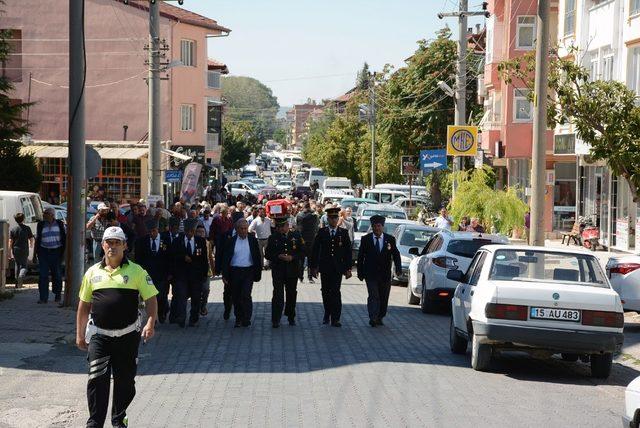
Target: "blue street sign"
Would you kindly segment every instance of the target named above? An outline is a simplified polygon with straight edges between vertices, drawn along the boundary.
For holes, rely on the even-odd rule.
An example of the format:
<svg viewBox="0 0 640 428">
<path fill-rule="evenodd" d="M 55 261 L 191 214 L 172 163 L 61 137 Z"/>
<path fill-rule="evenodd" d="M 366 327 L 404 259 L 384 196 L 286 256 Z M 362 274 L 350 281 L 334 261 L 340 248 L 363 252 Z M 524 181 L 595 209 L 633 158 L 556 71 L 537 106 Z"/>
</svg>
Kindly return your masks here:
<svg viewBox="0 0 640 428">
<path fill-rule="evenodd" d="M 421 170 L 425 173 L 429 173 L 434 170 L 438 170 L 447 169 L 447 162 L 446 149 L 438 149 L 434 150 L 420 150 L 420 166 Z"/>
<path fill-rule="evenodd" d="M 165 173 L 165 181 L 171 183 L 178 183 L 182 181 L 182 171 L 180 170 L 166 170 Z"/>
</svg>

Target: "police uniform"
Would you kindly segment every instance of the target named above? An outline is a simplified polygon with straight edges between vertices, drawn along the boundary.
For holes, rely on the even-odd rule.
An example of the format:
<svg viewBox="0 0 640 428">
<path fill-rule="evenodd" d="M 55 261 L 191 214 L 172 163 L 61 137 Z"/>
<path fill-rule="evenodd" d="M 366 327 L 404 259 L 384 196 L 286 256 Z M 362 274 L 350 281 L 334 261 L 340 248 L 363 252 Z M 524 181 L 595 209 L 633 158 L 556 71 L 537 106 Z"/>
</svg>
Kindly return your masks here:
<svg viewBox="0 0 640 428">
<path fill-rule="evenodd" d="M 325 312 L 323 320 L 324 325 L 330 322 L 335 326 L 340 326 L 341 308 L 342 308 L 340 287 L 343 275 L 350 271 L 352 264 L 351 242 L 347 230 L 339 227 L 332 229 L 328 226 L 320 229 L 315 237 L 312 252 L 310 263 L 312 270 L 318 270 L 321 275 L 321 287 L 323 303 Z M 329 208 L 324 211 L 333 216 L 339 214 L 340 208 Z"/>
<path fill-rule="evenodd" d="M 110 378 L 113 373 L 114 381 L 111 421 L 114 426 L 125 426 L 126 409 L 134 398 L 138 348 L 140 338 L 139 299 L 147 300 L 158 294 L 151 278 L 143 268 L 125 257 L 118 268 L 113 271 L 107 270 L 105 260 L 91 267 L 84 275 L 79 295 L 80 300 L 91 304 L 91 314 L 87 329 L 89 372 L 87 391 L 90 417 L 86 426 L 103 426 L 106 416 L 109 398 Z M 108 228 L 103 239 L 108 239 L 108 230 L 121 228 Z"/>
<path fill-rule="evenodd" d="M 298 231 L 290 231 L 285 234 L 278 229 L 269 236 L 265 252 L 265 258 L 270 261 L 273 284 L 272 311 L 272 323 L 274 328 L 278 328 L 284 307 L 284 313 L 287 317 L 290 325 L 295 325 L 295 310 L 297 294 L 297 284 L 301 259 L 304 257 L 304 241 Z M 285 217 L 276 219 L 276 227 L 280 228 L 289 220 Z M 279 255 L 290 255 L 293 257 L 291 261 L 280 260 Z M 286 292 L 286 307 L 285 304 L 285 290 Z"/>
</svg>

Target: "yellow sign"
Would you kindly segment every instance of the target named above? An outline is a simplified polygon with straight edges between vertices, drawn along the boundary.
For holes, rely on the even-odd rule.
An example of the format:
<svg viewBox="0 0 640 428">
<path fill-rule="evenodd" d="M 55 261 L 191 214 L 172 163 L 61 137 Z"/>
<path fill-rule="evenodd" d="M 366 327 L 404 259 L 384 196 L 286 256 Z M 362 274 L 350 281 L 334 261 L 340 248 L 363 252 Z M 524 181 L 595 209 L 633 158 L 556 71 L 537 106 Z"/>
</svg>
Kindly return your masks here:
<svg viewBox="0 0 640 428">
<path fill-rule="evenodd" d="M 478 126 L 447 126 L 447 156 L 476 156 L 478 148 Z"/>
</svg>

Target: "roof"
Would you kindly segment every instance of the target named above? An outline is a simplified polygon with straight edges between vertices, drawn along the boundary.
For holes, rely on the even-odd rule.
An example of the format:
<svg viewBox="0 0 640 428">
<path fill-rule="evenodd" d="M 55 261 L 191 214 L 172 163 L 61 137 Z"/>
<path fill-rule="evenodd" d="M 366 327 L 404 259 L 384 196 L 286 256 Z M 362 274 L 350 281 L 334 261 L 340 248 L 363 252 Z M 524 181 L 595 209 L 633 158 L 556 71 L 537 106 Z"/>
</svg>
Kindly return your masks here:
<svg viewBox="0 0 640 428">
<path fill-rule="evenodd" d="M 108 147 L 94 147 L 102 159 L 139 159 L 147 155 L 149 151 L 148 147 L 145 146 L 140 148 Z M 68 146 L 29 145 L 21 147 L 21 153 L 29 153 L 38 158 L 68 158 Z"/>
<path fill-rule="evenodd" d="M 483 233 L 475 232 L 458 231 L 454 231 L 443 229 L 440 233 L 449 235 L 453 238 L 460 239 L 490 239 L 504 242 L 508 242 L 508 238 L 506 236 L 498 234 Z M 512 246 L 508 246 L 509 248 L 513 248 Z"/>
<path fill-rule="evenodd" d="M 223 74 L 228 74 L 229 70 L 227 65 L 221 62 L 211 58 L 210 57 L 207 61 L 208 69 L 211 70 L 218 70 Z"/>
<path fill-rule="evenodd" d="M 492 244 L 481 247 L 490 251 L 504 250 L 503 249 L 509 250 L 520 251 L 535 251 L 553 253 L 572 254 L 589 255 L 595 257 L 594 253 L 585 249 L 573 247 L 568 248 L 550 247 L 535 246 L 521 245 L 504 245 Z"/>
<path fill-rule="evenodd" d="M 160 15 L 176 21 L 212 30 L 230 33 L 231 30 L 222 26 L 218 25 L 217 21 L 203 16 L 182 8 L 169 4 L 164 1 L 159 2 L 160 8 Z M 149 9 L 148 2 L 134 1 L 129 1 L 128 5 L 140 9 L 148 11 Z M 114 0 L 121 3 L 123 0 Z"/>
</svg>

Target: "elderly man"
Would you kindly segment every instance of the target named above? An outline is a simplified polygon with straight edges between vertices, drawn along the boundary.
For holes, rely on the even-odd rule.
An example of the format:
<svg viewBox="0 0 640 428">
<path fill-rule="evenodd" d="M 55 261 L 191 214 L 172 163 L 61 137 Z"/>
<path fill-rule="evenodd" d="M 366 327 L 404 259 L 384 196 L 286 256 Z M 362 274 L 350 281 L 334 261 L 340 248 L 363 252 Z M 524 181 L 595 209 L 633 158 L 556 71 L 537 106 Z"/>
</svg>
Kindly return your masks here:
<svg viewBox="0 0 640 428">
<path fill-rule="evenodd" d="M 251 324 L 252 308 L 252 299 L 251 295 L 253 282 L 260 282 L 262 270 L 262 261 L 257 240 L 254 235 L 248 233 L 249 225 L 243 217 L 237 221 L 235 225 L 236 234 L 225 241 L 221 265 L 223 283 L 229 286 L 231 290 L 236 321 L 235 327 L 247 327 Z"/>
<path fill-rule="evenodd" d="M 483 226 L 479 224 L 479 219 L 476 217 L 472 217 L 474 218 L 471 218 L 469 226 L 467 227 L 466 231 L 470 232 L 485 233 L 485 230 Z"/>
<path fill-rule="evenodd" d="M 37 223 L 37 229 L 35 247 L 35 252 L 39 261 L 39 299 L 37 303 L 43 304 L 48 302 L 49 292 L 49 274 L 51 274 L 52 280 L 52 290 L 55 296 L 55 301 L 60 303 L 62 288 L 62 267 L 61 265 L 66 243 L 66 231 L 63 222 L 55 219 L 55 210 L 52 208 L 47 208 L 44 212 L 44 220 Z"/>
<path fill-rule="evenodd" d="M 273 223 L 270 218 L 266 217 L 266 209 L 261 207 L 258 212 L 258 216 L 250 223 L 249 228 L 249 232 L 255 234 L 258 240 L 261 257 L 264 258 L 265 254 L 265 250 L 267 246 L 268 240 L 271 234 L 271 230 L 273 226 Z M 264 266 L 267 268 L 267 265 Z"/>
<path fill-rule="evenodd" d="M 453 220 L 449 215 L 448 217 L 447 209 L 443 207 L 440 211 L 440 215 L 435 219 L 435 227 L 440 229 L 447 230 L 451 230 L 451 226 L 453 225 Z"/>
<path fill-rule="evenodd" d="M 104 203 L 100 203 L 97 208 L 97 213 L 86 223 L 86 229 L 90 231 L 90 235 L 93 241 L 92 253 L 94 262 L 98 262 L 102 257 L 102 236 L 106 227 L 106 217 L 110 210 L 108 205 Z"/>
</svg>

